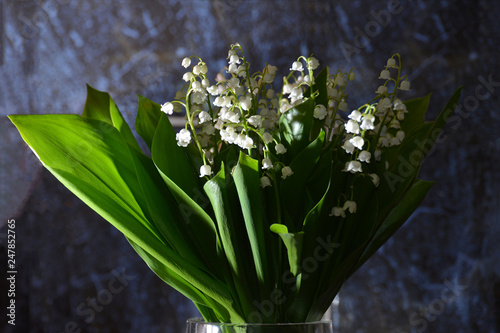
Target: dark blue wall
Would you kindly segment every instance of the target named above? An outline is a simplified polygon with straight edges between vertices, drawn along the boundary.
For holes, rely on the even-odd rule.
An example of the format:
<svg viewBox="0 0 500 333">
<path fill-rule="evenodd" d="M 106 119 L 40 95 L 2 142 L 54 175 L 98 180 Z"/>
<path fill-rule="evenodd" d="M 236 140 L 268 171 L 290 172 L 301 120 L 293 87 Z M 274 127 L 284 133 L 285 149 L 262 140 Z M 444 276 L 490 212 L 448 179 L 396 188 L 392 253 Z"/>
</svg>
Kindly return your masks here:
<svg viewBox="0 0 500 333">
<path fill-rule="evenodd" d="M 121 235 L 72 195 L 41 167 L 4 115 L 18 113 L 81 113 L 85 99 L 85 83 L 110 93 L 130 123 L 135 119 L 137 93 L 161 103 L 172 98 L 183 82 L 180 61 L 185 56 L 196 54 L 202 57 L 215 72 L 223 66 L 229 45 L 235 41 L 242 44 L 251 63 L 258 69 L 267 61 L 285 71 L 298 56 L 314 54 L 323 64 L 345 69 L 356 68 L 356 86 L 349 98 L 352 106 L 372 95 L 378 84 L 377 77 L 387 58 L 398 51 L 402 56 L 404 68 L 412 83 L 411 97 L 433 93 L 428 116 L 435 117 L 458 85 L 465 85 L 460 110 L 422 167 L 421 178 L 438 181 L 422 205 L 403 228 L 363 267 L 346 283 L 340 294 L 338 332 L 500 332 L 500 214 L 498 190 L 500 183 L 500 69 L 500 2 L 492 0 L 468 1 L 348 1 L 270 1 L 234 0 L 188 1 L 5 0 L 0 2 L 0 124 L 1 146 L 0 255 L 5 258 L 5 224 L 9 218 L 16 219 L 18 276 L 17 311 L 17 332 L 63 332 L 78 327 L 84 332 L 179 332 L 183 330 L 183 321 L 197 312 L 190 303 L 159 280 L 136 255 Z M 110 281 L 115 281 L 120 274 L 123 284 L 119 292 L 110 293 Z M 14 332 L 5 322 L 2 309 L 0 332 Z M 6 281 L 2 275 L 1 302 L 4 309 Z M 93 317 L 90 310 L 93 297 L 106 305 L 96 304 Z"/>
</svg>

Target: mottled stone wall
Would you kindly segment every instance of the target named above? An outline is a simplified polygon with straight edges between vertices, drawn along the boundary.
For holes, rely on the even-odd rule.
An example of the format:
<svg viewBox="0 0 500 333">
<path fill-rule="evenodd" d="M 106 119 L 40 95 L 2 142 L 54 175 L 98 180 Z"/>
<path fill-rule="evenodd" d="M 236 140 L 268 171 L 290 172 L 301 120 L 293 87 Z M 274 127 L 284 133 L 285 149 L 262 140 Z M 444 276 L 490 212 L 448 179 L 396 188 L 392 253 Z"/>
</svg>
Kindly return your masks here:
<svg viewBox="0 0 500 333">
<path fill-rule="evenodd" d="M 135 121 L 137 93 L 161 103 L 173 97 L 182 84 L 180 59 L 191 54 L 200 55 L 214 72 L 224 66 L 228 47 L 233 42 L 241 43 L 255 69 L 269 62 L 285 72 L 297 56 L 314 54 L 321 62 L 335 68 L 356 68 L 356 86 L 349 98 L 352 107 L 372 94 L 378 83 L 376 78 L 387 58 L 399 51 L 412 84 L 411 97 L 433 93 L 428 117 L 435 117 L 458 85 L 465 85 L 458 116 L 453 119 L 421 170 L 421 179 L 438 180 L 423 204 L 400 231 L 346 283 L 340 294 L 338 332 L 383 332 L 398 333 L 429 332 L 500 332 L 500 210 L 499 206 L 500 164 L 500 73 L 498 59 L 500 55 L 500 3 L 494 0 L 466 1 L 304 1 L 254 1 L 232 0 L 190 1 L 2 0 L 0 4 L 0 148 L 0 234 L 2 265 L 6 256 L 5 239 L 7 218 L 16 218 L 18 278 L 18 332 L 61 332 L 73 330 L 71 322 L 83 332 L 180 332 L 185 318 L 196 314 L 196 310 L 187 300 L 160 281 L 135 254 L 122 236 L 71 194 L 41 167 L 5 115 L 17 113 L 81 113 L 85 99 L 85 83 L 110 92 L 131 125 Z M 1 309 L 5 306 L 6 279 L 1 275 Z M 2 309 L 0 332 L 15 332 L 5 321 Z M 106 305 L 96 304 L 93 317 L 90 310 L 93 297 Z"/>
</svg>

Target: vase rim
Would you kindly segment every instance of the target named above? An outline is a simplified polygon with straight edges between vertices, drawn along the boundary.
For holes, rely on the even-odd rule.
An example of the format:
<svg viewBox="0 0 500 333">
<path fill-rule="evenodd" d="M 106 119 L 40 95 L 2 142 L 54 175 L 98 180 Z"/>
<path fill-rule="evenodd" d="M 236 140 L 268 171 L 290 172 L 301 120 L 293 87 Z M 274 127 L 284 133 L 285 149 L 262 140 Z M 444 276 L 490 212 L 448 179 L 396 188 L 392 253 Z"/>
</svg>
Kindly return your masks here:
<svg viewBox="0 0 500 333">
<path fill-rule="evenodd" d="M 296 322 L 274 323 L 229 323 L 211 322 L 207 322 L 201 317 L 188 318 L 187 321 L 189 323 L 197 323 L 210 325 L 217 326 L 269 326 L 277 325 L 284 326 L 290 325 L 288 326 L 297 325 L 329 325 L 333 322 L 328 319 L 318 320 L 320 321 L 302 322 Z"/>
</svg>

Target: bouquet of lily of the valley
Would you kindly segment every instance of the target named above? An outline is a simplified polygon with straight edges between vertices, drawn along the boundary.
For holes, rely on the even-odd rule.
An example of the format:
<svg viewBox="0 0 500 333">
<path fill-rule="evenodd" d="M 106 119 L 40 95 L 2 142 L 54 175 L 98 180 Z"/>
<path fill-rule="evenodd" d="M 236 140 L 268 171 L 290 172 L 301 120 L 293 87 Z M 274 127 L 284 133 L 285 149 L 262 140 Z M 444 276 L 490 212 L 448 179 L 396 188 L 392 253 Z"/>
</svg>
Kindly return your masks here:
<svg viewBox="0 0 500 333">
<path fill-rule="evenodd" d="M 332 72 L 326 67 L 319 71 L 319 62 L 313 57 L 298 57 L 276 91 L 277 68 L 269 64 L 253 74 L 239 44 L 234 44 L 229 51 L 227 67 L 216 75 L 215 83 L 209 79 L 207 65 L 198 57 L 184 58 L 181 64 L 190 70 L 183 76 L 185 84 L 173 101 L 159 104 L 140 96 L 135 129 L 149 148 L 151 156 L 143 152 L 110 95 L 89 87 L 83 115 L 14 115 L 9 117 L 45 167 L 68 188 L 124 234 L 137 252 L 160 278 L 194 302 L 205 319 L 214 322 L 251 323 L 307 322 L 320 319 L 345 281 L 403 224 L 424 198 L 433 183 L 417 179 L 420 166 L 459 100 L 460 88 L 455 92 L 439 117 L 431 123 L 423 120 L 431 96 L 405 101 L 401 99 L 410 88 L 408 77 L 401 74 L 401 60 L 398 54 L 391 57 L 380 74 L 381 84 L 370 101 L 355 101 L 354 109 L 347 107 L 347 87 L 355 78 L 354 70 Z M 177 131 L 170 123 L 169 116 L 176 112 L 186 115 L 185 127 Z"/>
</svg>

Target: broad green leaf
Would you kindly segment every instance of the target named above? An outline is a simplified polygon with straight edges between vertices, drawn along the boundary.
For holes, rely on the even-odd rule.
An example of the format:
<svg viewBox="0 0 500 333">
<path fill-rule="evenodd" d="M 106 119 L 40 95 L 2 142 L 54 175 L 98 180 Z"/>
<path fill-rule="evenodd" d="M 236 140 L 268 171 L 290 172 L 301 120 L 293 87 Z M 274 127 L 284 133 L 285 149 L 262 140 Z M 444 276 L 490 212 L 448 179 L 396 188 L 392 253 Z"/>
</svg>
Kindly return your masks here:
<svg viewBox="0 0 500 333">
<path fill-rule="evenodd" d="M 155 134 L 156 128 L 159 122 L 161 114 L 161 106 L 158 104 L 144 97 L 139 95 L 139 102 L 138 111 L 135 123 L 135 128 L 137 132 L 144 140 L 151 152 L 153 139 Z"/>
<path fill-rule="evenodd" d="M 260 186 L 260 173 L 258 161 L 248 157 L 245 153 L 240 152 L 239 160 L 233 172 L 233 177 L 236 187 L 242 211 L 251 248 L 259 285 L 264 286 L 268 286 L 269 268 L 267 259 L 269 255 L 265 245 L 269 243 L 270 234 L 262 204 L 262 194 Z"/>
<path fill-rule="evenodd" d="M 406 193 L 397 206 L 393 208 L 377 230 L 373 237 L 370 240 L 367 246 L 351 274 L 356 270 L 378 250 L 405 222 L 418 207 L 427 194 L 434 182 L 425 181 L 417 179 Z"/>
<path fill-rule="evenodd" d="M 116 105 L 108 93 L 97 90 L 88 85 L 87 86 L 87 98 L 82 116 L 82 118 L 94 119 L 97 120 L 102 121 L 100 130 L 104 132 L 105 131 L 110 130 L 106 124 L 111 125 L 119 131 L 127 143 L 140 152 L 141 150 L 137 142 L 128 125 L 121 114 Z"/>
<path fill-rule="evenodd" d="M 204 189 L 210 199 L 215 215 L 222 247 L 230 267 L 230 274 L 229 281 L 234 284 L 236 291 L 238 295 L 237 299 L 241 304 L 244 313 L 248 314 L 255 310 L 252 301 L 255 294 L 251 292 L 258 290 L 255 281 L 252 281 L 252 277 L 256 277 L 256 273 L 252 265 L 248 265 L 248 260 L 252 255 L 246 235 L 245 225 L 237 199 L 236 189 L 233 183 L 227 183 L 226 174 L 223 163 L 219 172 L 210 180 L 204 185 Z"/>
<path fill-rule="evenodd" d="M 135 250 L 153 272 L 166 283 L 189 299 L 195 304 L 206 321 L 214 322 L 223 321 L 227 321 L 230 316 L 227 309 L 223 307 L 219 303 L 208 297 L 202 292 L 188 283 L 182 278 L 143 249 L 132 241 L 127 238 L 130 243 Z"/>
<path fill-rule="evenodd" d="M 328 108 L 328 95 L 327 84 L 328 76 L 329 70 L 328 72 L 328 67 L 324 67 L 316 76 L 314 80 L 313 88 L 313 92 L 319 94 L 315 98 L 315 104 L 321 104 Z M 309 97 L 311 89 L 307 89 L 304 93 L 304 97 Z"/>
<path fill-rule="evenodd" d="M 329 72 L 328 67 L 324 67 L 317 75 L 314 80 L 313 91 L 318 94 L 314 97 L 315 105 L 324 105 L 328 110 L 328 92 L 327 83 Z M 321 130 L 323 130 L 325 124 L 326 118 L 322 120 L 317 119 L 313 119 L 313 124 L 310 135 L 310 139 L 314 138 L 318 136 Z M 309 97 L 311 89 L 307 89 L 304 93 L 304 97 Z"/>
<path fill-rule="evenodd" d="M 329 187 L 332 169 L 332 153 L 329 151 L 327 151 L 322 153 L 319 160 L 316 164 L 315 168 L 307 184 L 308 195 L 310 195 L 313 202 L 318 202 L 323 196 L 328 187 Z"/>
<path fill-rule="evenodd" d="M 429 131 L 428 135 L 427 135 L 425 144 L 429 146 L 430 148 L 423 147 L 424 157 L 428 154 L 439 136 L 446 123 L 448 119 L 455 111 L 460 98 L 463 87 L 458 87 L 460 88 L 456 89 L 452 96 L 449 100 L 444 108 L 439 115 L 436 120 L 432 122 L 433 126 Z"/>
<path fill-rule="evenodd" d="M 19 130 L 23 138 L 48 170 L 71 191 L 112 224 L 128 238 L 185 280 L 228 309 L 234 311 L 231 297 L 225 285 L 205 272 L 200 270 L 177 254 L 164 242 L 154 226 L 146 218 L 135 198 L 141 191 L 135 175 L 134 165 L 128 144 L 117 130 L 113 129 L 102 131 L 102 122 L 73 115 L 33 115 L 29 116 L 13 116 L 9 117 Z"/>
<path fill-rule="evenodd" d="M 407 135 L 412 132 L 414 128 L 418 127 L 424 124 L 425 120 L 425 114 L 429 105 L 431 94 L 426 95 L 428 96 L 412 99 L 404 102 L 408 111 L 405 115 L 405 119 L 401 123 L 401 128 Z"/>
<path fill-rule="evenodd" d="M 290 164 L 293 174 L 280 182 L 280 193 L 281 203 L 283 207 L 283 211 L 287 213 L 293 219 L 288 227 L 293 229 L 292 231 L 300 230 L 302 227 L 304 213 L 302 212 L 308 207 L 304 207 L 305 203 L 304 197 L 297 193 L 306 193 L 306 186 L 320 157 L 325 137 L 325 132 L 321 131 L 317 138 L 304 149 L 300 151 Z"/>
<path fill-rule="evenodd" d="M 441 131 L 445 124 L 446 120 L 454 111 L 459 100 L 462 88 L 461 87 L 456 90 L 443 110 L 435 121 L 426 123 L 416 128 L 403 140 L 402 144 L 389 154 L 386 154 L 389 164 L 389 170 L 379 169 L 377 173 L 380 175 L 381 183 L 379 190 L 380 197 L 388 204 L 384 208 L 380 207 L 384 211 L 381 215 L 384 219 L 387 214 L 398 202 L 416 178 L 424 158 L 431 150 Z"/>
<path fill-rule="evenodd" d="M 183 149 L 176 144 L 175 132 L 166 114 L 162 114 L 158 123 L 152 146 L 152 159 L 165 183 L 175 198 L 182 214 L 184 223 L 188 224 L 191 231 L 191 236 L 200 247 L 202 255 L 209 266 L 217 272 L 216 268 L 220 262 L 217 253 L 217 234 L 214 222 L 211 217 L 207 212 L 211 211 L 210 202 L 199 186 L 198 180 Z"/>
<path fill-rule="evenodd" d="M 291 273 L 296 276 L 299 273 L 301 261 L 301 256 L 303 240 L 304 236 L 304 232 L 289 233 L 288 229 L 285 225 L 281 224 L 273 224 L 269 227 L 271 231 L 279 235 L 283 242 L 287 250 L 287 255 Z"/>
<path fill-rule="evenodd" d="M 144 211 L 149 212 L 148 217 L 155 225 L 168 244 L 179 254 L 194 265 L 202 269 L 208 269 L 201 261 L 203 251 L 198 242 L 193 236 L 189 226 L 183 218 L 176 200 L 172 195 L 156 168 L 151 159 L 141 153 L 131 149 L 131 154 L 135 157 L 133 160 L 139 183 L 142 191 L 141 196 L 145 201 L 145 206 L 141 205 Z"/>
<path fill-rule="evenodd" d="M 313 297 L 313 301 L 310 303 L 310 307 L 305 310 L 307 310 L 304 321 L 316 321 L 320 320 L 330 306 L 335 296 L 339 291 L 346 279 L 353 266 L 363 251 L 363 247 L 361 246 L 344 258 L 343 256 L 341 263 L 335 267 L 334 273 L 324 275 L 328 278 L 328 282 L 322 283 L 318 290 L 316 297 Z"/>
<path fill-rule="evenodd" d="M 173 182 L 190 197 L 195 198 L 203 195 L 196 178 L 200 170 L 193 170 L 183 149 L 177 145 L 176 134 L 166 114 L 162 113 L 158 124 L 156 130 L 151 149 L 152 158 L 156 166 Z"/>
<path fill-rule="evenodd" d="M 310 135 L 313 123 L 313 113 L 315 104 L 313 99 L 309 99 L 304 102 L 290 109 L 280 116 L 279 121 L 279 128 L 281 135 L 282 142 L 287 149 L 287 154 L 285 157 L 290 156 L 292 159 L 310 143 Z"/>
<path fill-rule="evenodd" d="M 199 204 L 171 180 L 168 176 L 164 174 L 162 170 L 158 169 L 161 176 L 177 202 L 180 211 L 183 218 L 181 223 L 185 223 L 186 230 L 190 231 L 190 235 L 195 243 L 200 247 L 200 254 L 210 271 L 221 279 L 223 278 L 223 271 L 217 268 L 224 264 L 217 251 L 218 243 L 217 231 L 214 223 L 211 217 L 205 210 L 209 207 L 210 203 L 208 199 L 204 195 L 203 198 L 207 201 L 203 201 Z"/>
<path fill-rule="evenodd" d="M 138 254 L 145 262 L 152 271 L 160 278 L 169 285 L 194 302 L 216 308 L 221 306 L 208 299 L 201 291 L 189 284 L 183 279 L 154 257 L 131 240 L 128 237 L 127 239 L 131 245 Z"/>
</svg>

